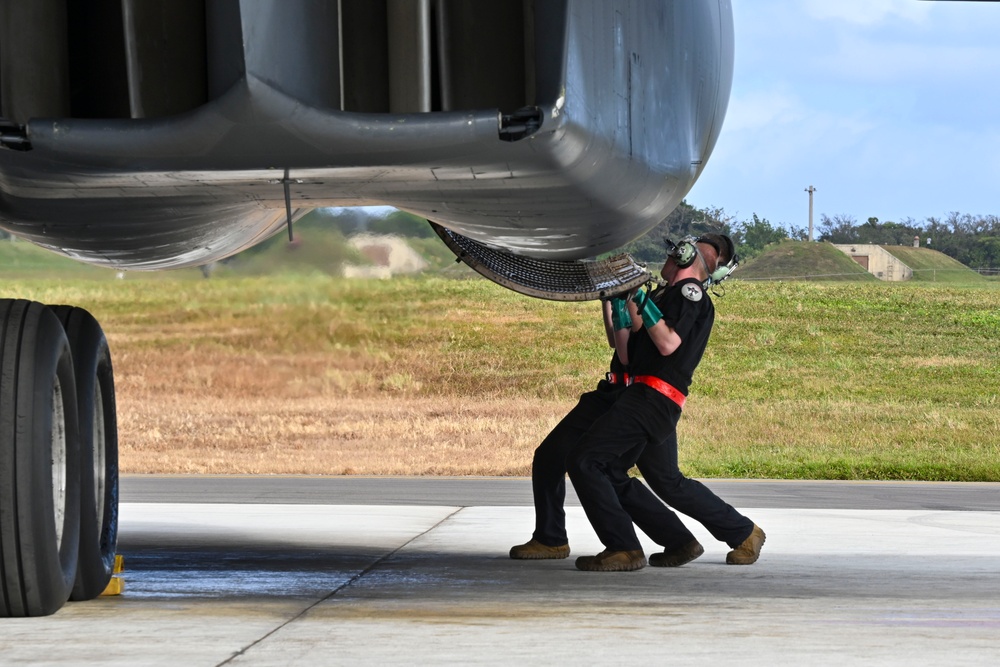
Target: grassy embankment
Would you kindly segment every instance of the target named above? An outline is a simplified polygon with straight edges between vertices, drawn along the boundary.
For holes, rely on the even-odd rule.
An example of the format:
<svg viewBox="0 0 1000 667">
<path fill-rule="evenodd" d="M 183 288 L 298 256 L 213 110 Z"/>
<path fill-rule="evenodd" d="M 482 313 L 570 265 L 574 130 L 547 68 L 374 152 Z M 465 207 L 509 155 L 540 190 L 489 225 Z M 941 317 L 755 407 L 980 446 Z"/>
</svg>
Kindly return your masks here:
<svg viewBox="0 0 1000 667">
<path fill-rule="evenodd" d="M 87 306 L 106 325 L 119 384 L 122 462 L 124 472 L 201 472 L 528 475 L 533 447 L 605 369 L 608 355 L 596 303 L 560 304 L 523 297 L 481 280 L 399 279 L 388 281 L 351 281 L 319 276 L 200 279 L 192 277 L 86 281 L 4 280 L 0 295 Z M 718 323 L 680 426 L 682 467 L 693 476 L 789 478 L 1000 480 L 1000 291 L 996 282 L 961 287 L 926 284 L 758 282 L 732 280 L 725 298 L 717 299 Z"/>
<path fill-rule="evenodd" d="M 948 256 L 932 249 L 923 247 L 919 248 L 904 246 L 883 246 L 888 251 L 913 270 L 912 280 L 919 282 L 950 283 L 972 284 L 986 282 L 987 278 L 970 269 L 964 265 Z"/>
<path fill-rule="evenodd" d="M 797 241 L 787 240 L 772 246 L 765 252 L 740 266 L 736 275 L 742 280 L 802 280 L 876 282 L 877 278 L 868 272 L 847 255 L 828 243 L 805 243 Z"/>
<path fill-rule="evenodd" d="M 736 275 L 743 280 L 800 280 L 878 282 L 877 278 L 869 273 L 850 257 L 828 242 L 812 243 L 786 240 L 771 247 L 761 255 L 743 264 Z M 986 283 L 988 279 L 945 254 L 926 247 L 898 246 L 880 246 L 913 270 L 912 281 L 969 285 Z"/>
</svg>

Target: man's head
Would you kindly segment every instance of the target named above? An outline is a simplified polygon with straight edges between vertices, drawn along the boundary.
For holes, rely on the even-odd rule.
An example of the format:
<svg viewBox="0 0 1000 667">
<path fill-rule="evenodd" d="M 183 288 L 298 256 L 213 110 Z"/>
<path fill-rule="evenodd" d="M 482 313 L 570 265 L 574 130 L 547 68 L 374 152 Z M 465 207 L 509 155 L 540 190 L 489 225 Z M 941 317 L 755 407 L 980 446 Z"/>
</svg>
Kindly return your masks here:
<svg viewBox="0 0 1000 667">
<path fill-rule="evenodd" d="M 667 258 L 660 272 L 661 278 L 669 284 L 673 284 L 678 269 L 677 264 L 672 255 L 668 254 Z"/>
<path fill-rule="evenodd" d="M 711 233 L 696 238 L 688 236 L 676 245 L 668 240 L 667 245 L 668 258 L 661 271 L 661 277 L 671 284 L 680 278 L 695 277 L 707 284 L 722 282 L 737 265 L 738 261 L 732 240 L 726 235 Z"/>
<path fill-rule="evenodd" d="M 712 284 L 718 284 L 724 280 L 737 268 L 739 261 L 733 241 L 726 235 L 713 233 L 702 235 L 698 240 L 698 247 L 711 246 L 715 254 L 714 262 L 707 262 L 708 277 Z"/>
</svg>

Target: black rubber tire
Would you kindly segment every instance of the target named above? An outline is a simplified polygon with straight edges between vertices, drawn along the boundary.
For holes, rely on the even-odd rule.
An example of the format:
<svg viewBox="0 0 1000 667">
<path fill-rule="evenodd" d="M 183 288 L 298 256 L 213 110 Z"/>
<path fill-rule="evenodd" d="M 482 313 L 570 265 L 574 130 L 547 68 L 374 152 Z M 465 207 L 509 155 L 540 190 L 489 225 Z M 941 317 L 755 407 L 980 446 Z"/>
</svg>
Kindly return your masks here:
<svg viewBox="0 0 1000 667">
<path fill-rule="evenodd" d="M 67 601 L 75 581 L 79 544 L 79 442 L 73 362 L 68 340 L 56 316 L 45 305 L 31 301 L 0 299 L 0 617 L 40 616 L 55 613 Z"/>
<path fill-rule="evenodd" d="M 76 306 L 49 306 L 62 324 L 70 344 L 75 371 L 80 439 L 80 509 L 80 545 L 76 581 L 69 600 L 76 601 L 92 600 L 104 591 L 113 574 L 118 532 L 119 475 L 117 424 L 114 377 L 110 352 L 104 333 L 98 322 L 88 311 Z"/>
</svg>

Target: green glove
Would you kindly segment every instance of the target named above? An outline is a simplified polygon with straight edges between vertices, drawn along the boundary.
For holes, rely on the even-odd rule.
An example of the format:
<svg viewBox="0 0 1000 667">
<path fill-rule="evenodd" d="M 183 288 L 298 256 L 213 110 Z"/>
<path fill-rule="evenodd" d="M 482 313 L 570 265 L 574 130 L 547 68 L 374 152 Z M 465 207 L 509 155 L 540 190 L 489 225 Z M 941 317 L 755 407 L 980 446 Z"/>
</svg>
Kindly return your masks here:
<svg viewBox="0 0 1000 667">
<path fill-rule="evenodd" d="M 632 327 L 632 322 L 626 299 L 622 297 L 612 297 L 610 300 L 612 311 L 612 323 L 615 331 Z"/>
<path fill-rule="evenodd" d="M 632 300 L 637 305 L 645 327 L 649 328 L 653 326 L 663 318 L 662 312 L 652 300 L 647 292 L 641 289 L 634 295 Z"/>
</svg>

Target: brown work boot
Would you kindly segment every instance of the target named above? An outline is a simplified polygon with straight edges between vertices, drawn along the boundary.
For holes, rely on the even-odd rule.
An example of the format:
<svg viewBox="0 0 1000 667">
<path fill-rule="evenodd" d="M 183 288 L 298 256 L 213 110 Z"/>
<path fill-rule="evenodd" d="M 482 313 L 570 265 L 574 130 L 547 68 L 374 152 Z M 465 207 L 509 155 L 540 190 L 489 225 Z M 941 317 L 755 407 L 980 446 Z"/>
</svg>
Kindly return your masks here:
<svg viewBox="0 0 1000 667">
<path fill-rule="evenodd" d="M 649 558 L 649 565 L 657 567 L 678 567 L 686 564 L 701 556 L 704 552 L 703 546 L 696 540 L 692 540 L 691 542 L 675 548 L 658 553 L 652 554 Z"/>
<path fill-rule="evenodd" d="M 585 571 L 633 571 L 641 569 L 646 566 L 646 559 L 642 550 L 616 551 L 606 549 L 595 556 L 581 556 L 576 561 L 576 568 Z"/>
<path fill-rule="evenodd" d="M 761 549 L 766 539 L 765 533 L 755 524 L 751 533 L 738 547 L 728 553 L 726 560 L 727 564 L 746 565 L 755 563 L 759 557 Z"/>
<path fill-rule="evenodd" d="M 568 544 L 552 547 L 545 545 L 534 539 L 524 544 L 515 546 L 510 549 L 510 558 L 515 559 L 560 559 L 567 558 L 570 553 L 570 548 Z"/>
</svg>

